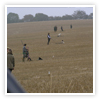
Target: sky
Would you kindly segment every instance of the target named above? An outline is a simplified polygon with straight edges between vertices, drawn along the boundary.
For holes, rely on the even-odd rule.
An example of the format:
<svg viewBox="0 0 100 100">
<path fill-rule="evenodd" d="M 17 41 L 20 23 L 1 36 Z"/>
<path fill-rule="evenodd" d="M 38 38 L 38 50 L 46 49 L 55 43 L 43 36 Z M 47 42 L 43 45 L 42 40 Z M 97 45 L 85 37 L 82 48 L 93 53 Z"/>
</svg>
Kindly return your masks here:
<svg viewBox="0 0 100 100">
<path fill-rule="evenodd" d="M 41 13 L 45 14 L 49 16 L 54 16 L 52 17 L 57 16 L 63 17 L 62 16 L 67 14 L 69 15 L 72 15 L 74 12 L 75 11 L 79 10 L 87 12 L 85 13 L 89 15 L 91 13 L 93 13 L 93 7 L 7 7 L 7 14 L 11 13 L 10 12 L 18 14 L 20 19 L 21 19 L 26 15 L 30 14 L 34 16 L 35 16 L 36 13 Z"/>
</svg>

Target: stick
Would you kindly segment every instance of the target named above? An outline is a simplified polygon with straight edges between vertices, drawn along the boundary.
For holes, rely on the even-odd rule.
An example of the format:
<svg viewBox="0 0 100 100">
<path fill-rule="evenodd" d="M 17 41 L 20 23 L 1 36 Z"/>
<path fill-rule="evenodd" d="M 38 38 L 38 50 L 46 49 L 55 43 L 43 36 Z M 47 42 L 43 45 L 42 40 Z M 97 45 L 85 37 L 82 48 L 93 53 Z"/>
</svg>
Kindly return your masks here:
<svg viewBox="0 0 100 100">
<path fill-rule="evenodd" d="M 22 45 L 23 45 L 23 41 L 21 40 Z"/>
<path fill-rule="evenodd" d="M 50 76 L 50 92 L 51 94 L 52 86 L 52 73 Z"/>
</svg>

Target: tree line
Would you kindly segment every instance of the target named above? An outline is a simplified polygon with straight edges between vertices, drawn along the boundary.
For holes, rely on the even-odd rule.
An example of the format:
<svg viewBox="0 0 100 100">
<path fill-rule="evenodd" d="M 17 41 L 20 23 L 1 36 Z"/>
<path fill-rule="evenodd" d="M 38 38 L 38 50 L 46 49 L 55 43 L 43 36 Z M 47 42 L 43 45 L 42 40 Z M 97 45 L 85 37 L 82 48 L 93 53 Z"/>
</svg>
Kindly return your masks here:
<svg viewBox="0 0 100 100">
<path fill-rule="evenodd" d="M 15 13 L 9 13 L 7 16 L 7 23 L 12 23 L 27 22 L 41 21 L 45 21 L 58 20 L 66 20 L 81 19 L 93 19 L 93 13 L 90 13 L 88 16 L 85 11 L 76 10 L 78 11 L 73 11 L 75 12 L 71 15 L 68 15 L 68 14 L 61 16 L 63 17 L 58 16 L 54 16 L 56 17 L 45 15 L 47 14 L 39 13 L 35 14 L 35 16 L 31 15 L 33 14 L 26 15 L 21 19 L 19 19 L 19 15 Z"/>
</svg>

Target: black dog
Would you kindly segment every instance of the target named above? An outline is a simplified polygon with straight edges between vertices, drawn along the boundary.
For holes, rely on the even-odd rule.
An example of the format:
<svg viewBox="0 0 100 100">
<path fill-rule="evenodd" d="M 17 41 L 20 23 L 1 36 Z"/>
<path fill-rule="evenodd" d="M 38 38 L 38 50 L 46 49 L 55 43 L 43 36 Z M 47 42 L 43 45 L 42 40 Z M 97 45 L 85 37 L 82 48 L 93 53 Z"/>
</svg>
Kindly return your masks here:
<svg viewBox="0 0 100 100">
<path fill-rule="evenodd" d="M 43 60 L 40 56 L 38 59 L 39 60 Z"/>
</svg>

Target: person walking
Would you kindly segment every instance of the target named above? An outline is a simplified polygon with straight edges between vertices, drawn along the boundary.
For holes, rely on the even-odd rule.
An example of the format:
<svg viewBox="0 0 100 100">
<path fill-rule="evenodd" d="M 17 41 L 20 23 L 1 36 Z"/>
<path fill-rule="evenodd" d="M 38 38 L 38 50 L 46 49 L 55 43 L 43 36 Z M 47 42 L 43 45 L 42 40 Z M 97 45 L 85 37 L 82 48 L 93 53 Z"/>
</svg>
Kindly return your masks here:
<svg viewBox="0 0 100 100">
<path fill-rule="evenodd" d="M 51 39 L 50 34 L 49 32 L 47 36 L 48 40 L 47 45 L 49 45 L 50 39 Z"/>
<path fill-rule="evenodd" d="M 11 49 L 8 49 L 7 58 L 7 67 L 11 73 L 12 71 L 13 69 L 14 71 L 15 63 L 15 58 L 14 57 Z"/>
<path fill-rule="evenodd" d="M 22 59 L 24 63 L 25 56 L 26 58 L 27 56 L 26 51 L 27 53 L 26 44 L 24 44 L 23 51 L 23 59 Z"/>
</svg>

